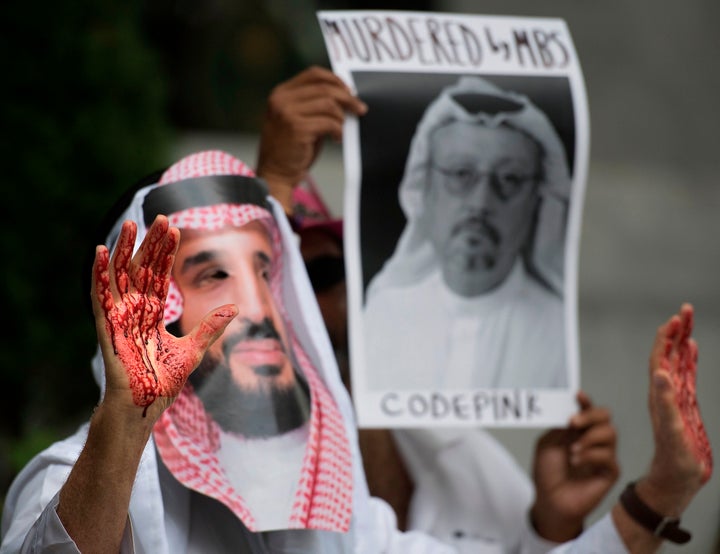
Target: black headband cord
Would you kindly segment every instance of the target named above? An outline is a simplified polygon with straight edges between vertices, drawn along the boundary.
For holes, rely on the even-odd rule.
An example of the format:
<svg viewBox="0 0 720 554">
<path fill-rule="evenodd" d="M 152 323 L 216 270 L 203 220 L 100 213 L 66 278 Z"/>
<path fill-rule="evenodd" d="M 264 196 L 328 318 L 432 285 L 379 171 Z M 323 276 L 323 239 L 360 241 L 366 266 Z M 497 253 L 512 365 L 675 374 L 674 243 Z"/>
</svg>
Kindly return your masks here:
<svg viewBox="0 0 720 554">
<path fill-rule="evenodd" d="M 272 212 L 267 198 L 268 194 L 267 184 L 261 178 L 236 175 L 217 175 L 187 179 L 159 186 L 150 191 L 143 200 L 143 210 L 145 226 L 149 228 L 158 214 L 168 215 L 188 209 L 219 204 L 253 204 Z"/>
</svg>

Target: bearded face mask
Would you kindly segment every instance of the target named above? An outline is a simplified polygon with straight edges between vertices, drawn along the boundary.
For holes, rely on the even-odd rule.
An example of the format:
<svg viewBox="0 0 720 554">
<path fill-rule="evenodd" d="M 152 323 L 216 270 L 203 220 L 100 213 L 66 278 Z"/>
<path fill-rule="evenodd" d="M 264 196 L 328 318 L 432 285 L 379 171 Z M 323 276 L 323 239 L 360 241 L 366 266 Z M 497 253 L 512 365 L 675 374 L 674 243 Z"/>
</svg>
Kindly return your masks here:
<svg viewBox="0 0 720 554">
<path fill-rule="evenodd" d="M 272 214 L 265 186 L 244 163 L 223 152 L 209 151 L 188 156 L 169 168 L 156 184 L 139 191 L 127 213 L 139 220 L 138 242 L 157 214 L 167 214 L 170 224 L 182 232 L 165 309 L 165 324 L 169 331 L 181 337 L 188 333 L 212 307 L 234 302 L 240 311 L 221 337 L 212 345 L 176 400 L 156 423 L 153 434 L 159 455 L 170 473 L 185 487 L 224 503 L 251 531 L 296 528 L 348 531 L 351 516 L 352 488 L 351 452 L 342 416 L 327 385 L 289 321 L 288 309 L 297 310 L 298 288 L 284 266 L 288 248 L 296 248 L 291 237 L 284 237 Z"/>
</svg>

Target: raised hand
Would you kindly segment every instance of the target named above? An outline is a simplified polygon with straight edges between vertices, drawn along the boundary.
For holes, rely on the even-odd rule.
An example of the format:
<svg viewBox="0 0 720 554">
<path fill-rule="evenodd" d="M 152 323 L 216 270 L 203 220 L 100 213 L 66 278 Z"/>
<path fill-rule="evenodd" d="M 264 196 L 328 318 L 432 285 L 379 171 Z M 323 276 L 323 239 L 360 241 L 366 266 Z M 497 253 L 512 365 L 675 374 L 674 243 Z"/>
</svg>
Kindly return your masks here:
<svg viewBox="0 0 720 554">
<path fill-rule="evenodd" d="M 573 416 L 566 428 L 550 430 L 541 436 L 536 446 L 533 475 L 536 491 L 536 499 L 531 512 L 532 521 L 538 534 L 548 540 L 563 542 L 575 537 L 582 531 L 585 519 L 606 495 L 618 478 L 619 470 L 616 454 L 617 437 L 608 409 L 594 406 L 590 398 L 581 390 L 577 396 L 580 411 Z"/>
<path fill-rule="evenodd" d="M 346 113 L 363 115 L 367 108 L 350 90 L 342 80 L 329 70 L 318 66 L 312 66 L 274 88 L 268 99 L 261 135 L 256 173 L 268 182 L 272 194 L 290 211 L 292 188 L 302 180 L 320 152 L 324 138 L 330 135 L 335 141 L 340 141 Z"/>
<path fill-rule="evenodd" d="M 689 304 L 683 304 L 678 314 L 674 315 L 658 328 L 649 361 L 649 374 L 650 380 L 648 404 L 653 430 L 655 449 L 648 471 L 630 487 L 613 508 L 612 517 L 614 524 L 628 551 L 634 554 L 647 554 L 656 552 L 666 538 L 679 542 L 690 538 L 679 529 L 679 518 L 692 499 L 711 476 L 713 463 L 711 449 L 697 404 L 696 383 L 697 343 L 690 337 L 693 326 L 693 307 Z M 628 504 L 623 503 L 624 495 L 633 489 L 637 498 Z M 641 514 L 654 513 L 654 517 L 643 520 Z M 638 511 L 638 504 L 645 506 Z"/>
<path fill-rule="evenodd" d="M 135 255 L 133 251 L 137 230 L 135 222 L 127 221 L 123 224 L 112 260 L 106 246 L 98 246 L 93 267 L 92 298 L 97 332 L 106 368 L 106 397 L 112 393 L 131 398 L 134 405 L 143 409 L 143 416 L 147 415 L 148 409 L 159 397 L 164 401 L 155 405 L 151 416 L 156 419 L 179 393 L 189 375 L 199 363 L 208 347 L 221 335 L 227 325 L 237 313 L 235 305 L 225 305 L 212 311 L 185 337 L 177 338 L 166 331 L 163 321 L 164 306 L 169 286 L 170 273 L 179 241 L 179 229 L 169 227 L 167 218 L 161 215 L 157 217 Z"/>
<path fill-rule="evenodd" d="M 638 483 L 638 493 L 653 498 L 658 495 L 662 500 L 656 501 L 654 507 L 657 511 L 671 515 L 680 513 L 711 475 L 713 466 L 712 451 L 698 407 L 696 393 L 697 344 L 691 337 L 694 312 L 691 304 L 683 304 L 679 313 L 674 315 L 663 325 L 658 328 L 649 361 L 650 387 L 648 402 L 654 435 L 655 451 L 649 471 L 645 479 Z"/>
</svg>

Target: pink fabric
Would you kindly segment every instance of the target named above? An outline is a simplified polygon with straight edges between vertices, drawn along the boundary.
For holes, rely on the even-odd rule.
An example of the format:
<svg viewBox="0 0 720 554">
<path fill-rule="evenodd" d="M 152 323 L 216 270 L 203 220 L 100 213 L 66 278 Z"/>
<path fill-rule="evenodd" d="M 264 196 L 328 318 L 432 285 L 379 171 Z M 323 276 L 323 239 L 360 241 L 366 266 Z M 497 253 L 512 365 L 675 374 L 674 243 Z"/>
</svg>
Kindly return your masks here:
<svg viewBox="0 0 720 554">
<path fill-rule="evenodd" d="M 251 221 L 261 220 L 270 231 L 277 262 L 271 277 L 271 289 L 286 323 L 296 357 L 311 390 L 311 412 L 309 437 L 288 528 L 309 528 L 344 532 L 349 529 L 352 510 L 352 456 L 342 416 L 329 390 L 297 340 L 282 302 L 282 244 L 279 230 L 271 214 L 258 206 L 220 204 L 214 206 L 189 209 L 169 216 L 170 224 L 182 228 L 213 229 L 225 226 L 241 226 Z M 219 427 L 205 411 L 201 401 L 196 396 L 191 385 L 187 384 L 172 406 L 165 411 L 154 427 L 153 434 L 161 457 L 172 474 L 187 487 L 220 501 L 236 514 L 250 530 L 257 530 L 253 516 L 239 493 L 229 483 L 216 454 L 219 448 Z M 164 173 L 159 183 L 166 184 L 195 177 L 227 174 L 253 176 L 252 170 L 243 162 L 221 151 L 205 151 L 183 158 Z M 165 309 L 165 323 L 177 320 L 182 312 L 182 298 L 176 286 L 172 282 Z"/>
<path fill-rule="evenodd" d="M 311 417 L 308 443 L 288 528 L 307 528 L 346 532 L 350 527 L 352 497 L 352 472 L 349 463 L 351 455 L 343 424 L 332 397 L 303 352 L 302 365 L 311 390 Z M 236 514 L 251 531 L 257 531 L 254 518 L 240 495 L 228 482 L 216 454 L 219 448 L 219 427 L 206 413 L 201 402 L 188 383 L 170 409 L 163 414 L 154 429 L 154 437 L 161 457 L 174 477 L 185 486 L 220 501 Z"/>
<path fill-rule="evenodd" d="M 220 175 L 234 175 L 255 176 L 254 171 L 242 161 L 223 151 L 217 150 L 209 150 L 186 156 L 174 164 L 164 172 L 159 181 L 161 185 L 197 177 Z"/>
<path fill-rule="evenodd" d="M 292 194 L 293 216 L 297 229 L 301 232 L 307 229 L 314 228 L 322 229 L 330 232 L 342 240 L 343 232 L 343 219 L 334 217 L 325 203 L 321 195 L 319 190 L 312 179 L 308 177 L 307 181 L 302 182 L 295 187 Z"/>
</svg>

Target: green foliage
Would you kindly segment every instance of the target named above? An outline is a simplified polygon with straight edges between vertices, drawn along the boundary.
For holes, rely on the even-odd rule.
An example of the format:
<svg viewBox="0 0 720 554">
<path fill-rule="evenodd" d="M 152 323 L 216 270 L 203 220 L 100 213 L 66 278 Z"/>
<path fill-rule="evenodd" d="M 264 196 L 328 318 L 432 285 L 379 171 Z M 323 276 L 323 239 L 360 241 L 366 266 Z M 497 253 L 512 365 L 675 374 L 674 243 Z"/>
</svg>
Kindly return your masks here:
<svg viewBox="0 0 720 554">
<path fill-rule="evenodd" d="M 16 440 L 11 442 L 9 450 L 9 457 L 10 469 L 14 472 L 19 472 L 36 453 L 46 448 L 56 441 L 64 437 L 58 431 L 45 427 L 28 430 L 23 436 Z"/>
<path fill-rule="evenodd" d="M 142 3 L 116 0 L 71 0 L 51 3 L 12 2 L 4 14 L 5 25 L 0 42 L 0 55 L 6 79 L 2 91 L 3 162 L 1 168 L 3 227 L 0 243 L 4 266 L 0 276 L 0 304 L 7 331 L 3 333 L 0 351 L 0 373 L 4 394 L 0 416 L 0 433 L 17 446 L 0 467 L 16 467 L 47 442 L 46 427 L 60 428 L 88 416 L 99 394 L 92 381 L 89 361 L 96 345 L 89 307 L 90 276 L 88 262 L 96 244 L 96 228 L 109 206 L 138 178 L 160 167 L 166 158 L 171 136 L 166 116 L 166 91 L 156 54 L 145 44 L 140 30 Z"/>
<path fill-rule="evenodd" d="M 0 61 L 5 79 L 0 91 L 0 120 L 4 141 L 0 153 L 0 182 L 3 231 L 0 235 L 3 269 L 0 273 L 0 312 L 8 329 L 0 335 L 0 374 L 3 396 L 0 406 L 0 493 L 4 492 L 17 470 L 49 443 L 73 432 L 78 424 L 87 419 L 99 396 L 91 375 L 90 360 L 97 346 L 89 301 L 91 259 L 98 241 L 97 226 L 118 197 L 140 178 L 168 163 L 173 127 L 257 132 L 269 89 L 309 64 L 298 55 L 291 36 L 298 33 L 297 22 L 281 4 L 258 0 L 236 3 L 179 3 L 168 0 L 79 0 L 27 2 L 12 0 L 3 10 L 4 27 L 0 37 Z"/>
</svg>

